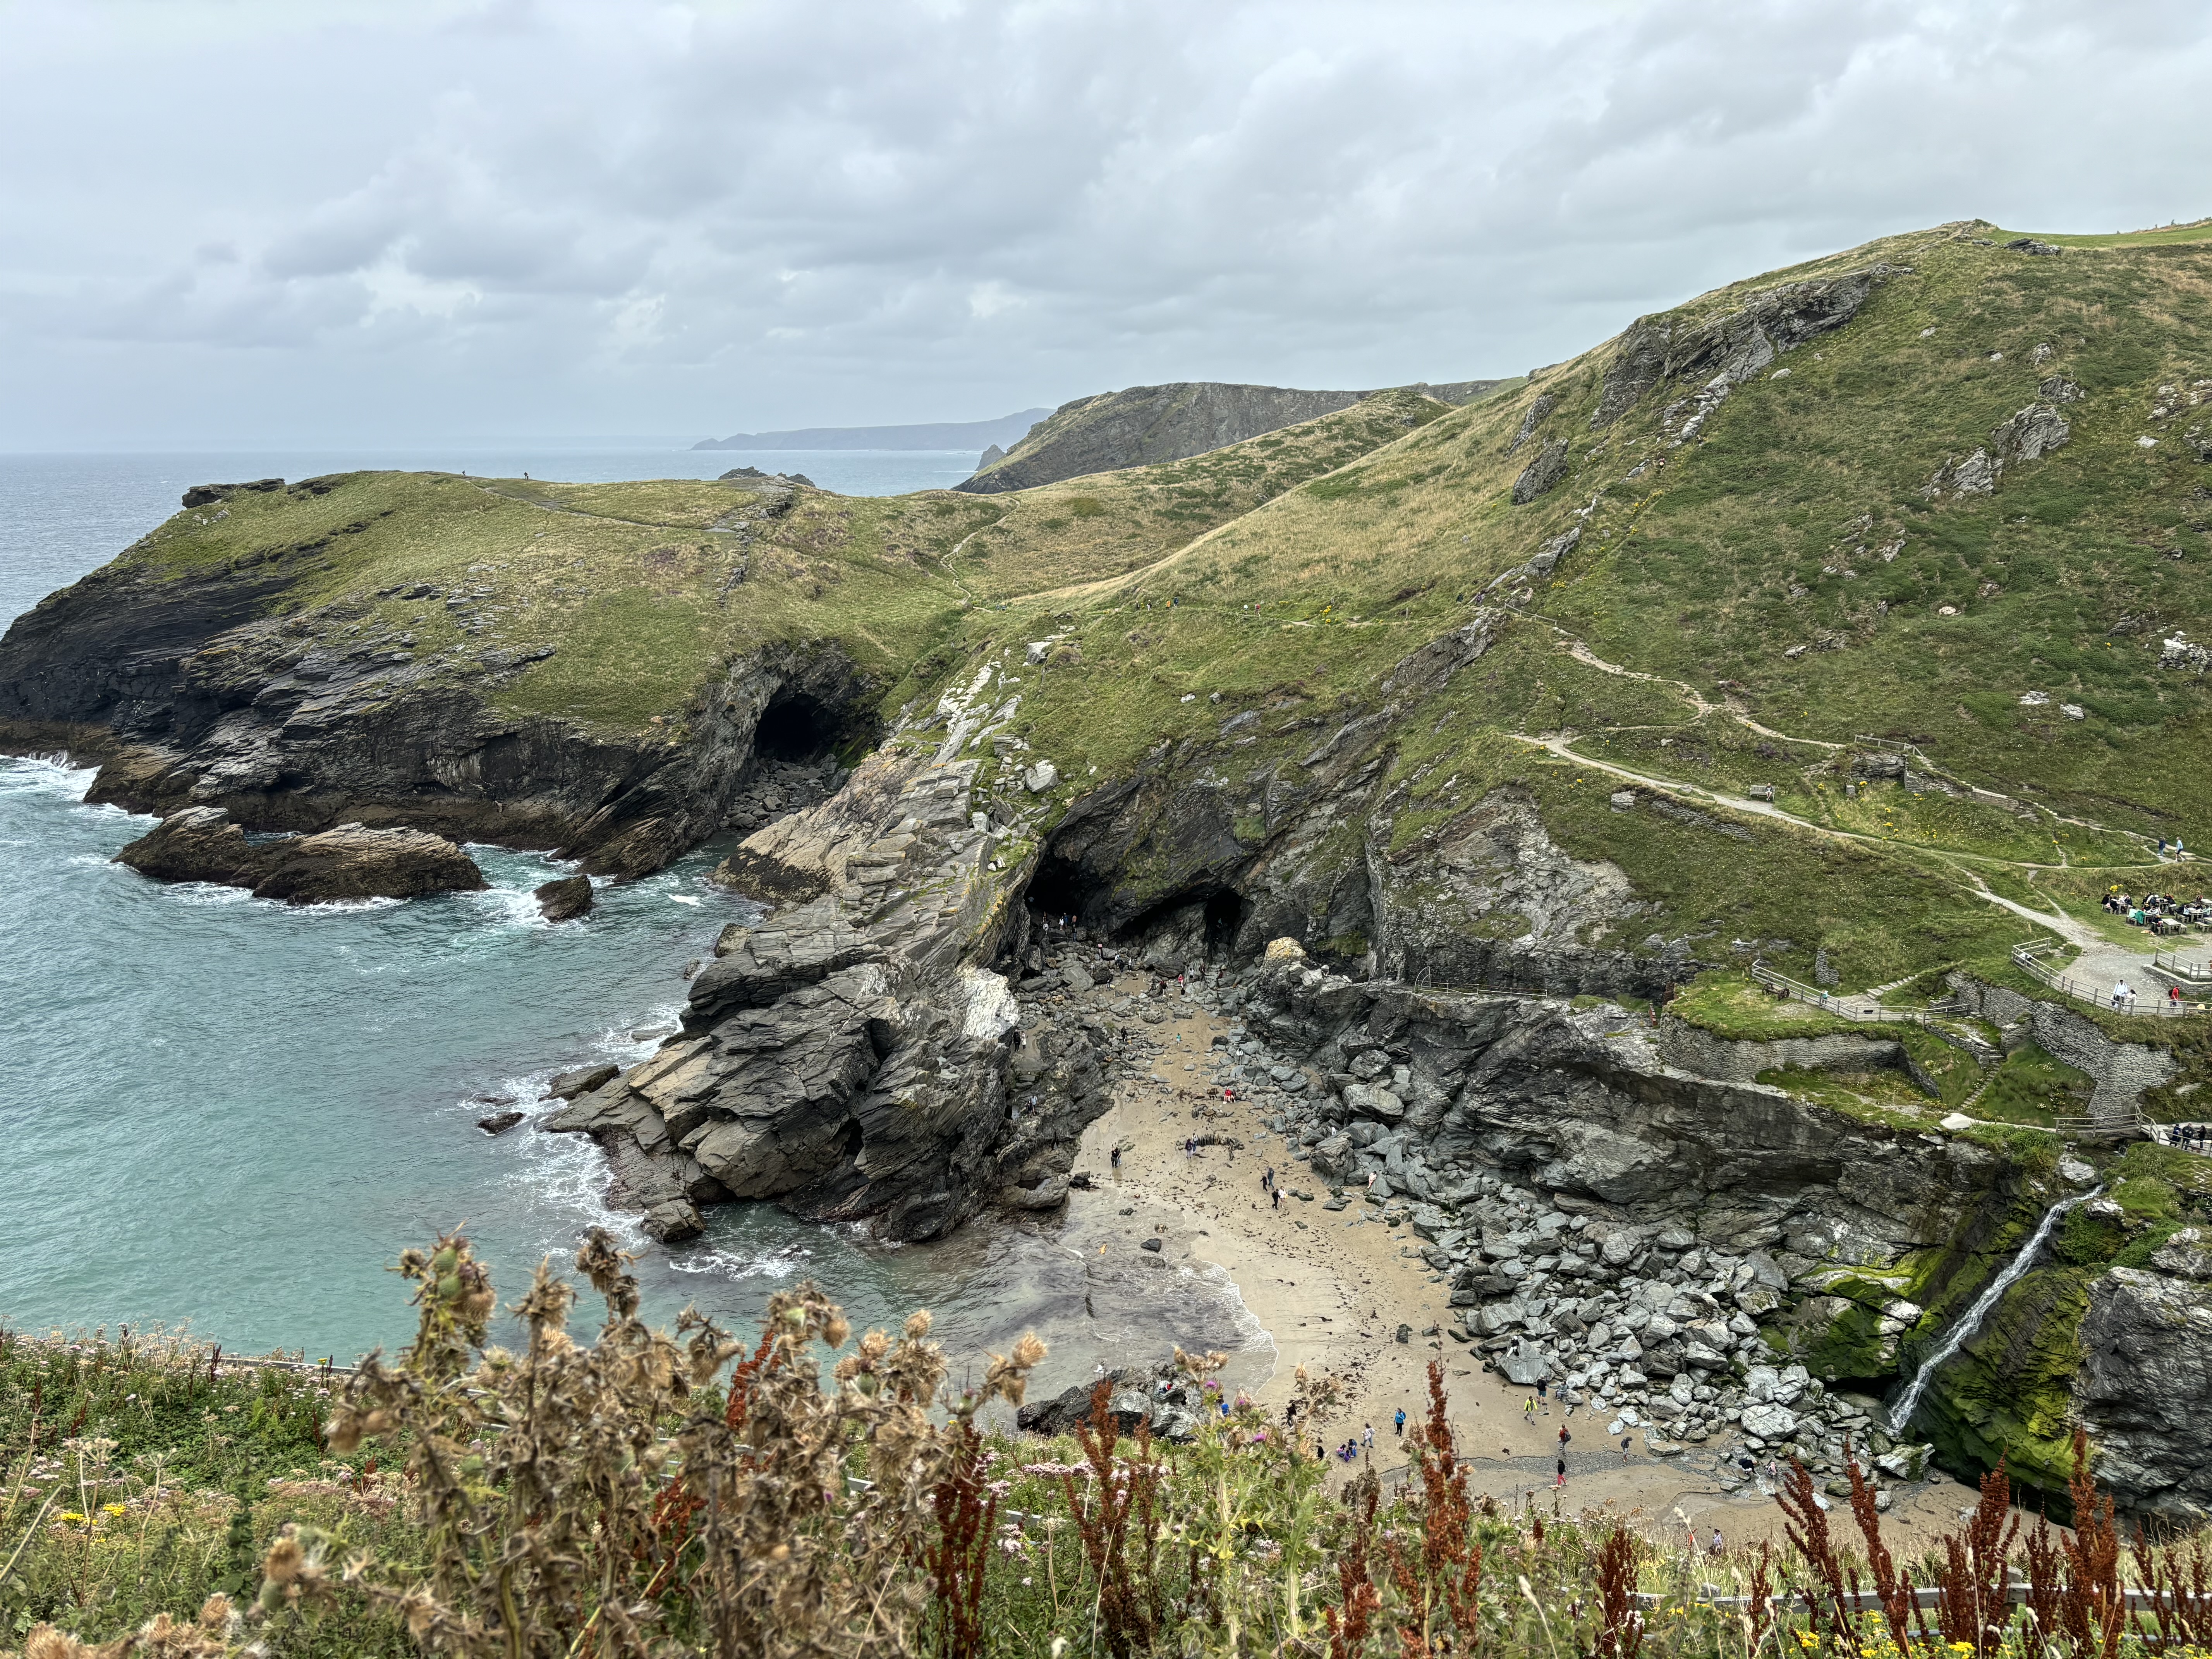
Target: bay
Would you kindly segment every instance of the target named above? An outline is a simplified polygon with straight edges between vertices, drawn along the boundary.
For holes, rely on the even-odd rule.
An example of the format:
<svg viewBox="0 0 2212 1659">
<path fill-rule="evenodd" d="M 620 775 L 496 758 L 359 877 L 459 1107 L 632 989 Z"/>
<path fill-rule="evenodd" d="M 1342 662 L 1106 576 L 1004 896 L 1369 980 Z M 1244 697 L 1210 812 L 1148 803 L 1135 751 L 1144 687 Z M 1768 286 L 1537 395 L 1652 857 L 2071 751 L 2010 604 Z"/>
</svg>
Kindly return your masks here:
<svg viewBox="0 0 2212 1659">
<path fill-rule="evenodd" d="M 544 1255 L 562 1266 L 589 1225 L 605 1225 L 635 1251 L 648 1316 L 665 1322 L 688 1304 L 745 1329 L 776 1287 L 816 1277 L 865 1325 L 928 1306 L 951 1353 L 964 1358 L 1035 1328 L 1055 1350 L 1038 1382 L 1051 1388 L 1167 1346 L 1248 1347 L 1261 1340 L 1225 1279 L 1193 1277 L 1168 1289 L 1099 1267 L 1096 1221 L 987 1218 L 928 1246 L 884 1246 L 857 1227 L 817 1227 L 762 1204 L 717 1207 L 702 1241 L 663 1249 L 607 1204 L 605 1162 L 589 1141 L 523 1126 L 495 1139 L 474 1122 L 509 1103 L 542 1118 L 541 1086 L 551 1072 L 597 1058 L 629 1064 L 647 1055 L 683 1006 L 684 969 L 751 907 L 706 879 L 721 849 L 708 846 L 649 878 L 601 887 L 590 920 L 555 928 L 538 919 L 529 890 L 566 868 L 541 855 L 477 846 L 491 890 L 411 902 L 289 908 L 202 884 L 162 886 L 110 861 L 153 821 L 82 800 L 93 773 L 62 757 L 0 760 L 0 1328 L 185 1326 L 238 1352 L 288 1349 L 345 1360 L 411 1330 L 405 1286 L 388 1271 L 403 1248 L 465 1223 L 509 1299 Z M 252 452 L 0 457 L 0 624 L 99 564 L 171 513 L 187 484 L 390 465 L 586 481 L 714 475 L 738 465 L 799 472 L 848 494 L 884 494 L 958 482 L 974 458 L 903 453 L 763 453 L 516 445 L 338 454 Z"/>
</svg>

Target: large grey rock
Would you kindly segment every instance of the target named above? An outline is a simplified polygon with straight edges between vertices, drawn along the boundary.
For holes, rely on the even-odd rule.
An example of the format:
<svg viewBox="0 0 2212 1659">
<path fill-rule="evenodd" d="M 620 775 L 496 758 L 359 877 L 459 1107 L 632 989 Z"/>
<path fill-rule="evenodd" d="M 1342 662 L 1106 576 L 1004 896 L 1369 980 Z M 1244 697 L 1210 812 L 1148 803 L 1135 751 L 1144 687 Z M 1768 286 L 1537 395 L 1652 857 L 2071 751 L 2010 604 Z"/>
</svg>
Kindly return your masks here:
<svg viewBox="0 0 2212 1659">
<path fill-rule="evenodd" d="M 1789 1407 L 1773 1403 L 1747 1405 L 1743 1410 L 1740 1422 L 1744 1431 L 1768 1441 L 1785 1439 L 1796 1432 L 1799 1419 Z"/>
<path fill-rule="evenodd" d="M 613 1064 L 604 1062 L 556 1073 L 548 1084 L 548 1096 L 568 1102 L 601 1087 L 620 1075 L 620 1068 Z"/>
<path fill-rule="evenodd" d="M 1990 444 L 2000 461 L 2007 465 L 2037 461 L 2066 444 L 2071 437 L 2071 427 L 2054 404 L 2045 403 L 2024 407 L 1991 430 Z"/>
<path fill-rule="evenodd" d="M 1569 442 L 1563 437 L 1548 441 L 1517 477 L 1511 489 L 1511 500 L 1515 505 L 1525 505 L 1554 488 L 1569 471 Z"/>
<path fill-rule="evenodd" d="M 173 813 L 144 836 L 127 844 L 114 860 L 159 880 L 208 882 L 252 889 L 256 896 L 300 904 L 378 897 L 404 898 L 456 890 L 483 890 L 489 884 L 468 854 L 442 837 L 408 829 L 371 830 L 354 823 L 313 835 L 253 842 L 223 808 L 200 805 Z"/>
<path fill-rule="evenodd" d="M 2160 1516 L 2179 1524 L 2200 1525 L 2212 1516 L 2212 1464 L 2203 1457 L 2205 1424 L 2212 1419 L 2212 1256 L 2201 1230 L 2191 1229 L 2160 1249 L 2150 1270 L 2113 1267 L 2094 1282 L 2079 1337 L 2082 1358 L 2075 1380 L 2075 1396 L 2100 1454 L 2098 1477 L 2124 1508 Z"/>
<path fill-rule="evenodd" d="M 555 923 L 579 918 L 589 913 L 593 904 L 593 890 L 589 877 L 577 876 L 549 881 L 534 890 L 533 896 L 538 902 L 544 919 Z"/>
</svg>

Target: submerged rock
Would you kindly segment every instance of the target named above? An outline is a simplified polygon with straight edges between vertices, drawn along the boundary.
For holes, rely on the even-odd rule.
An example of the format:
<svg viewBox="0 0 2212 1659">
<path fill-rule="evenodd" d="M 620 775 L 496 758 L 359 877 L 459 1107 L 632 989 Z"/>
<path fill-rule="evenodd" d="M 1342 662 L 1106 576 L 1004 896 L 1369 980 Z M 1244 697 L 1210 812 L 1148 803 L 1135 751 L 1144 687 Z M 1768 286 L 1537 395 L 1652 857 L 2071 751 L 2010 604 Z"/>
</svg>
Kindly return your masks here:
<svg viewBox="0 0 2212 1659">
<path fill-rule="evenodd" d="M 523 1121 L 524 1115 L 521 1111 L 510 1109 L 485 1116 L 477 1121 L 477 1127 L 490 1136 L 496 1137 L 514 1127 Z"/>
<path fill-rule="evenodd" d="M 481 890 L 489 886 L 479 868 L 459 847 L 440 836 L 407 829 L 370 830 L 354 823 L 313 835 L 254 842 L 220 807 L 191 807 L 167 817 L 153 831 L 122 848 L 114 860 L 161 881 L 205 881 L 252 889 L 255 896 L 299 904 L 377 897 L 405 898 L 448 891 Z"/>
</svg>

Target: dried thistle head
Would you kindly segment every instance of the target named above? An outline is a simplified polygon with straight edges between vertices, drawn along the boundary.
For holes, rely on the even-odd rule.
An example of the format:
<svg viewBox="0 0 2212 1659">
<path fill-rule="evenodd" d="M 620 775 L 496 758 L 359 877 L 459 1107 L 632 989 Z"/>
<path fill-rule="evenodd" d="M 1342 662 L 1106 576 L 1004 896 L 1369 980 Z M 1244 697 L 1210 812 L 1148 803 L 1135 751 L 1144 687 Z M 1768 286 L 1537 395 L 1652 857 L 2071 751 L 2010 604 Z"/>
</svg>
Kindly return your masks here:
<svg viewBox="0 0 2212 1659">
<path fill-rule="evenodd" d="M 1031 1332 L 1023 1334 L 1007 1356 L 990 1355 L 982 1391 L 984 1400 L 995 1395 L 1017 1407 L 1023 1403 L 1028 1373 L 1046 1357 L 1047 1346 Z"/>
<path fill-rule="evenodd" d="M 49 1624 L 43 1623 L 33 1628 L 27 1636 L 23 1651 L 25 1659 L 95 1659 L 94 1652 L 70 1635 Z"/>
</svg>

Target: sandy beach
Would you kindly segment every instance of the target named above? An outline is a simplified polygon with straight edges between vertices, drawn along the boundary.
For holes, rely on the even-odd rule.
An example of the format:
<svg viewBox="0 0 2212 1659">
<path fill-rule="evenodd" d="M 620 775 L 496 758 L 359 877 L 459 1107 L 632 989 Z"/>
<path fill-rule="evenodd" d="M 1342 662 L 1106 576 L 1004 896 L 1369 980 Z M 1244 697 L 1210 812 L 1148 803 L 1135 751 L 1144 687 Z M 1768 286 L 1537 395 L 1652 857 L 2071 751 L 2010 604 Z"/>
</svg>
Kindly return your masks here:
<svg viewBox="0 0 2212 1659">
<path fill-rule="evenodd" d="M 1426 1365 L 1443 1360 L 1450 1424 L 1474 1490 L 1517 1508 L 1533 1498 L 1546 1513 L 1607 1509 L 1655 1535 L 1692 1529 L 1704 1545 L 1717 1526 L 1729 1547 L 1782 1537 L 1782 1513 L 1771 1498 L 1730 1498 L 1699 1464 L 1735 1449 L 1718 1440 L 1696 1452 L 1662 1457 L 1647 1451 L 1641 1429 L 1607 1437 L 1608 1419 L 1553 1401 L 1530 1421 L 1524 1407 L 1534 1394 L 1483 1368 L 1481 1353 L 1446 1336 L 1449 1288 L 1420 1257 L 1410 1227 L 1384 1225 L 1376 1207 L 1358 1200 L 1336 1213 L 1322 1207 L 1330 1193 L 1266 1126 L 1270 1109 L 1242 1100 L 1226 1105 L 1210 1078 L 1213 1038 L 1232 1030 L 1231 1022 L 1170 993 L 1166 1023 L 1146 1029 L 1163 1052 L 1116 1086 L 1113 1107 L 1087 1130 L 1077 1166 L 1097 1183 L 1068 1199 L 1089 1235 L 1110 1237 L 1121 1210 L 1130 1250 L 1157 1236 L 1169 1266 L 1220 1267 L 1275 1349 L 1272 1373 L 1249 1393 L 1278 1410 L 1291 1396 L 1298 1365 L 1342 1379 L 1346 1405 L 1318 1433 L 1329 1450 L 1373 1427 L 1372 1464 L 1389 1485 L 1406 1470 L 1394 1427 L 1400 1408 L 1411 1425 L 1427 1413 Z M 1914 1551 L 1955 1523 L 1976 1493 L 1946 1477 L 1899 1489 L 1884 1526 L 1893 1547 Z M 1560 1427 L 1568 1429 L 1566 1487 L 1555 1491 Z M 1333 1486 L 1369 1465 L 1366 1455 L 1351 1465 L 1328 1458 Z M 1210 1133 L 1243 1145 L 1185 1149 L 1186 1139 Z M 1284 1192 L 1278 1207 L 1261 1188 L 1271 1165 Z M 1832 1523 L 1849 1530 L 1848 1505 L 1836 1502 Z M 1123 975 L 1118 988 L 1139 993 L 1144 977 Z"/>
</svg>

